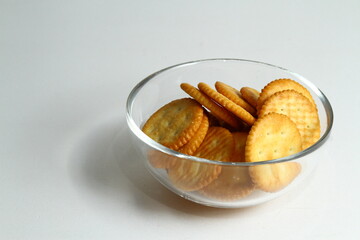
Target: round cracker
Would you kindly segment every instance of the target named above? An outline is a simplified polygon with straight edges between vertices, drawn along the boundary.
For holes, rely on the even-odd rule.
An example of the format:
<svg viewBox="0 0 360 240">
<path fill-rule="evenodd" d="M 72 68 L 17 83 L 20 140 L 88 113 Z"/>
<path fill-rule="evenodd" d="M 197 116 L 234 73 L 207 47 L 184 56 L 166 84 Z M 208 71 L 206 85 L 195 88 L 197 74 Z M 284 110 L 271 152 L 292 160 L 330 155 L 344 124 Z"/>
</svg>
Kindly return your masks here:
<svg viewBox="0 0 360 240">
<path fill-rule="evenodd" d="M 193 86 L 187 83 L 182 83 L 180 86 L 183 90 L 206 108 L 217 118 L 224 121 L 232 127 L 236 129 L 238 129 L 242 126 L 241 124 L 235 116 L 227 110 L 215 103 L 213 100 Z"/>
<path fill-rule="evenodd" d="M 260 92 L 253 88 L 247 87 L 243 87 L 240 89 L 241 97 L 245 100 L 252 106 L 256 109 L 257 107 L 257 102 L 260 95 Z"/>
<path fill-rule="evenodd" d="M 243 108 L 251 114 L 254 115 L 256 115 L 256 109 L 253 107 L 241 97 L 241 95 L 240 91 L 222 82 L 219 82 L 219 81 L 215 83 L 215 87 L 218 92 L 226 97 L 235 103 Z"/>
<path fill-rule="evenodd" d="M 293 80 L 289 79 L 277 79 L 267 84 L 262 90 L 258 99 L 257 106 L 257 108 L 258 114 L 260 110 L 265 101 L 272 95 L 277 92 L 279 92 L 285 90 L 289 90 L 291 89 L 296 91 L 302 94 L 306 97 L 307 97 L 310 102 L 316 107 L 315 101 L 313 99 L 309 91 L 303 86 L 299 83 Z"/>
<path fill-rule="evenodd" d="M 174 150 L 178 149 L 184 145 L 193 137 L 200 125 L 204 115 L 204 111 L 200 104 L 193 99 L 187 98 L 178 99 L 171 102 L 162 107 L 151 116 L 144 125 L 142 129 L 144 133 L 154 140 L 163 145 Z"/>
<path fill-rule="evenodd" d="M 207 131 L 209 127 L 209 121 L 208 117 L 204 114 L 202 121 L 200 126 L 193 137 L 190 139 L 191 140 L 179 149 L 177 150 L 180 152 L 188 155 L 192 155 L 197 149 L 205 138 Z M 148 153 L 148 159 L 151 165 L 156 168 L 162 168 L 167 169 L 171 167 L 175 162 L 177 158 L 173 156 L 163 153 L 157 150 L 150 150 Z"/>
<path fill-rule="evenodd" d="M 185 191 L 196 191 L 206 186 L 218 177 L 221 171 L 221 166 L 219 165 L 193 161 L 186 159 L 177 159 L 176 163 L 172 167 L 168 169 L 168 175 L 170 180 L 176 187 Z M 196 157 L 219 161 L 229 161 L 233 150 L 234 144 L 231 133 L 227 129 L 220 127 L 210 127 L 202 143 L 193 155 Z"/>
<path fill-rule="evenodd" d="M 240 106 L 236 104 L 226 97 L 213 89 L 208 85 L 202 82 L 198 84 L 198 88 L 209 97 L 218 103 L 226 109 L 235 115 L 247 124 L 251 126 L 255 121 L 256 120 L 250 113 Z"/>
<path fill-rule="evenodd" d="M 300 134 L 295 123 L 286 115 L 275 113 L 270 113 L 260 117 L 258 119 L 252 127 L 247 138 L 245 149 L 245 161 L 250 162 L 257 162 L 275 159 L 291 155 L 301 151 L 302 149 L 302 142 Z M 255 183 L 256 187 L 264 191 L 271 192 L 277 191 L 283 188 L 293 181 L 300 171 L 301 167 L 299 163 L 295 162 L 284 162 L 282 163 L 272 163 L 254 166 L 251 166 L 249 170 L 252 181 Z"/>
<path fill-rule="evenodd" d="M 302 150 L 302 145 L 301 136 L 296 125 L 288 116 L 273 112 L 258 118 L 258 119 L 252 127 L 247 138 L 245 149 L 245 162 L 255 162 L 275 159 L 294 154 Z"/>
<path fill-rule="evenodd" d="M 190 139 L 191 140 L 178 150 L 180 152 L 188 155 L 192 155 L 198 148 L 203 141 L 207 133 L 209 126 L 209 120 L 206 114 L 204 114 L 202 122 L 195 135 Z"/>
<path fill-rule="evenodd" d="M 259 116 L 263 116 L 271 112 L 281 113 L 287 115 L 296 125 L 300 133 L 302 140 L 303 149 L 307 148 L 314 144 L 320 137 L 320 122 L 317 109 L 314 106 L 306 97 L 296 91 L 292 90 L 283 90 L 285 91 L 278 92 L 269 97 L 263 105 L 259 113 Z"/>
</svg>

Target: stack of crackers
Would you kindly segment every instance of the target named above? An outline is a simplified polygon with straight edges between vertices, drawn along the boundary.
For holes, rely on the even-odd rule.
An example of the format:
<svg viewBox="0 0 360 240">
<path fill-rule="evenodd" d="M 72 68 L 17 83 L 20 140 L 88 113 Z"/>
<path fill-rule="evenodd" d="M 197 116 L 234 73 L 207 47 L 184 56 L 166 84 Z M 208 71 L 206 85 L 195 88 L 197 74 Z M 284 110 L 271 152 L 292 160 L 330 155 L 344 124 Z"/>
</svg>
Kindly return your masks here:
<svg viewBox="0 0 360 240">
<path fill-rule="evenodd" d="M 268 192 L 275 192 L 282 189 L 292 182 L 301 171 L 301 166 L 298 162 L 292 161 L 277 163 L 264 163 L 264 161 L 285 157 L 299 152 L 313 145 L 320 137 L 320 123 L 316 104 L 308 90 L 298 82 L 290 79 L 277 79 L 267 84 L 260 92 L 250 87 L 235 88 L 222 82 L 216 82 L 214 88 L 202 82 L 196 87 L 184 82 L 180 85 L 181 89 L 190 96 L 175 100 L 165 105 L 158 110 L 147 120 L 142 129 L 144 133 L 154 140 L 166 147 L 184 154 L 221 162 L 263 162 L 259 164 L 249 166 L 223 165 L 195 161 L 170 155 L 157 151 L 151 151 L 148 155 L 149 160 L 153 167 L 166 169 L 169 178 L 175 187 L 184 191 L 197 191 L 208 197 L 223 200 L 235 200 L 249 195 L 256 189 Z"/>
</svg>

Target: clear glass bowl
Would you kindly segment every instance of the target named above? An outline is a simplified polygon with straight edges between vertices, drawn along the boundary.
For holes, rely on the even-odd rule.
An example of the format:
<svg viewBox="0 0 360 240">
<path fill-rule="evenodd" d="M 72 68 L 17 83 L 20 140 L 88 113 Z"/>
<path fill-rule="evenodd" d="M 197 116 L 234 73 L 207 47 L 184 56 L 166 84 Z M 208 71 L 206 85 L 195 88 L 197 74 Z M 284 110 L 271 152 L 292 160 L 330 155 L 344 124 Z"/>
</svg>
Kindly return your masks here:
<svg viewBox="0 0 360 240">
<path fill-rule="evenodd" d="M 150 75 L 136 85 L 129 95 L 127 102 L 127 123 L 133 135 L 134 146 L 141 154 L 142 158 L 137 160 L 143 161 L 150 173 L 163 185 L 181 197 L 204 205 L 225 208 L 236 208 L 257 205 L 273 199 L 298 186 L 312 173 L 320 160 L 327 157 L 327 150 L 324 144 L 329 136 L 333 122 L 333 113 L 332 108 L 326 96 L 312 83 L 300 75 L 283 68 L 262 62 L 239 59 L 207 59 L 179 64 L 164 69 Z M 245 86 L 261 90 L 268 82 L 281 78 L 290 78 L 300 83 L 310 91 L 317 105 L 321 127 L 321 137 L 317 143 L 301 152 L 284 158 L 260 162 L 239 162 L 235 163 L 214 161 L 186 155 L 167 148 L 154 141 L 142 132 L 141 128 L 145 121 L 158 109 L 172 100 L 189 97 L 180 87 L 181 83 L 185 82 L 195 86 L 201 81 L 213 86 L 217 80 L 239 89 Z M 295 162 L 301 165 L 301 170 L 298 176 L 287 186 L 277 192 L 265 192 L 257 189 L 246 179 L 250 169 L 260 165 L 281 164 L 287 162 Z M 176 179 L 185 176 L 174 176 L 161 166 L 165 163 L 190 165 L 216 172 L 221 172 L 213 186 L 209 186 L 196 190 L 179 185 Z"/>
</svg>

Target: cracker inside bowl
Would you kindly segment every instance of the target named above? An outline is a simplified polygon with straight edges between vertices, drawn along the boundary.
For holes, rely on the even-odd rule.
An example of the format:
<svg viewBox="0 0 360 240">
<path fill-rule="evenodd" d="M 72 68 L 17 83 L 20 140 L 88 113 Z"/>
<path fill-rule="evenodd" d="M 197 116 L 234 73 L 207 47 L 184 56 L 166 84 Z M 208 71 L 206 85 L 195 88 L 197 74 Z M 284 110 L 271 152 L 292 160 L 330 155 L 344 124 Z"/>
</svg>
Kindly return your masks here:
<svg viewBox="0 0 360 240">
<path fill-rule="evenodd" d="M 170 67 L 151 75 L 138 84 L 129 95 L 127 106 L 127 119 L 129 127 L 134 134 L 135 148 L 142 152 L 142 159 L 153 176 L 169 189 L 180 196 L 192 201 L 208 206 L 232 208 L 256 205 L 270 200 L 282 195 L 302 183 L 313 171 L 318 162 L 323 158 L 325 143 L 332 127 L 333 115 L 331 106 L 324 94 L 313 84 L 299 75 L 279 67 L 264 63 L 253 61 L 237 59 L 211 59 L 185 63 Z M 186 94 L 179 86 L 185 83 L 191 86 L 196 86 L 201 81 L 211 86 L 215 86 L 216 82 L 220 81 L 236 89 L 247 87 L 261 90 L 267 83 L 280 78 L 291 79 L 299 83 L 309 91 L 317 107 L 320 126 L 321 126 L 319 138 L 313 145 L 287 156 L 278 156 L 274 159 L 263 159 L 259 161 L 232 161 L 233 158 L 213 159 L 204 155 L 196 155 L 196 150 L 191 153 L 183 154 L 180 149 L 172 149 L 154 140 L 142 131 L 142 127 L 152 114 L 169 102 L 186 97 L 193 97 Z M 234 114 L 228 111 L 230 117 L 236 120 L 230 124 L 223 119 L 215 109 L 226 109 L 213 99 L 203 93 L 207 98 L 208 106 L 198 101 L 202 106 L 205 115 L 209 117 L 209 130 L 213 127 L 220 127 L 226 129 L 230 132 L 248 132 L 251 128 L 252 123 L 245 122 Z M 290 167 L 284 177 L 293 175 L 284 186 L 267 191 L 254 179 L 256 166 L 271 167 L 279 166 L 281 162 L 283 166 L 302 166 L 298 168 Z M 188 187 L 180 186 L 179 182 L 191 182 L 197 179 L 205 179 L 195 187 Z M 183 171 L 178 177 L 172 168 L 177 165 Z M 247 185 L 245 176 L 250 176 L 251 182 Z M 258 116 L 249 114 L 255 117 L 255 126 Z M 191 166 L 187 171 L 185 165 Z M 215 106 L 211 110 L 208 105 Z M 156 96 L 154 92 L 162 93 Z M 203 170 L 209 168 L 209 173 Z M 201 94 L 200 90 L 194 87 Z M 149 98 L 152 92 L 153 97 Z M 158 159 L 167 159 L 162 161 Z M 182 147 L 186 146 L 185 142 Z"/>
</svg>

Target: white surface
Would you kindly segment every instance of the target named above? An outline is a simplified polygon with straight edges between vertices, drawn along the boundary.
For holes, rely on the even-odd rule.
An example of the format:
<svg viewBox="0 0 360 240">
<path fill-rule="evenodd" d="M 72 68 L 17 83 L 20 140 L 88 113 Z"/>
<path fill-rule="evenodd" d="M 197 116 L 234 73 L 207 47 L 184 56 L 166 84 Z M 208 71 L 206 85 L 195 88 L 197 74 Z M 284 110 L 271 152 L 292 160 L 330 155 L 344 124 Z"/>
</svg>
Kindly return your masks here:
<svg viewBox="0 0 360 240">
<path fill-rule="evenodd" d="M 358 78 L 360 66 L 360 1 L 348 1 L 84 1 L 0 1 L 0 239 L 200 239 L 313 239 L 359 239 L 360 197 L 358 184 L 360 180 L 359 131 L 360 84 Z M 335 111 L 335 122 L 332 134 L 326 146 L 331 157 L 323 160 L 307 187 L 260 206 L 246 209 L 228 210 L 204 207 L 179 198 L 158 184 L 135 158 L 128 139 L 124 115 L 126 97 L 135 84 L 150 73 L 170 65 L 186 61 L 216 57 L 235 57 L 269 62 L 298 72 L 314 82 L 329 98 Z"/>
</svg>

